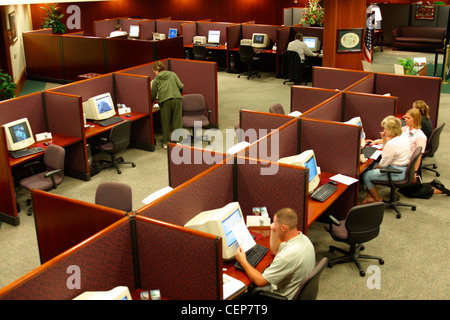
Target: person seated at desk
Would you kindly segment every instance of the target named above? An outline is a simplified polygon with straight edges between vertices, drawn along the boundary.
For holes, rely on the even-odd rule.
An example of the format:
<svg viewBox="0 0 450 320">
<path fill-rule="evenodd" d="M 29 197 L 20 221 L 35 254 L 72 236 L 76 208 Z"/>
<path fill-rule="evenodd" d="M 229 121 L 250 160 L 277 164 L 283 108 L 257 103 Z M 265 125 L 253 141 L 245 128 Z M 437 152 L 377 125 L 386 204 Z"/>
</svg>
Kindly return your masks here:
<svg viewBox="0 0 450 320">
<path fill-rule="evenodd" d="M 382 120 L 381 125 L 383 127 L 382 138 L 379 140 L 374 141 L 368 140 L 371 144 L 383 142 L 383 150 L 381 156 L 381 160 L 377 166 L 362 173 L 362 179 L 364 188 L 367 190 L 367 194 L 361 203 L 364 204 L 374 202 L 381 202 L 384 200 L 379 196 L 376 186 L 371 182 L 375 180 L 388 180 L 388 176 L 387 173 L 381 173 L 379 168 L 393 168 L 401 170 L 401 173 L 392 174 L 392 180 L 395 181 L 402 180 L 405 176 L 407 166 L 410 161 L 410 147 L 408 139 L 402 134 L 401 120 L 393 116 L 388 116 Z"/>
<path fill-rule="evenodd" d="M 418 100 L 413 103 L 413 108 L 415 108 L 419 110 L 421 115 L 421 119 L 420 123 L 421 125 L 421 129 L 426 136 L 428 141 L 429 140 L 433 130 L 433 125 L 430 118 L 429 113 L 429 106 L 422 100 Z"/>
<path fill-rule="evenodd" d="M 110 37 L 115 37 L 127 35 L 127 32 L 126 31 L 122 31 L 122 28 L 120 24 L 116 24 L 115 26 L 115 30 L 110 33 Z"/>
<path fill-rule="evenodd" d="M 315 253 L 314 248 L 309 238 L 297 230 L 297 214 L 292 208 L 284 208 L 279 210 L 275 213 L 274 220 L 271 225 L 270 242 L 270 252 L 275 255 L 274 259 L 268 268 L 262 273 L 250 265 L 247 261 L 245 252 L 242 248 L 238 248 L 236 255 L 236 260 L 240 262 L 249 278 L 257 288 L 246 295 L 251 299 L 258 289 L 271 291 L 284 296 L 292 300 L 298 287 L 305 277 L 311 273 L 315 266 Z"/>
<path fill-rule="evenodd" d="M 295 35 L 295 39 L 288 44 L 287 50 L 294 51 L 296 51 L 299 55 L 302 63 L 305 62 L 306 57 L 304 56 L 308 56 L 315 57 L 320 55 L 318 53 L 314 53 L 303 41 L 303 36 L 300 32 Z"/>
</svg>

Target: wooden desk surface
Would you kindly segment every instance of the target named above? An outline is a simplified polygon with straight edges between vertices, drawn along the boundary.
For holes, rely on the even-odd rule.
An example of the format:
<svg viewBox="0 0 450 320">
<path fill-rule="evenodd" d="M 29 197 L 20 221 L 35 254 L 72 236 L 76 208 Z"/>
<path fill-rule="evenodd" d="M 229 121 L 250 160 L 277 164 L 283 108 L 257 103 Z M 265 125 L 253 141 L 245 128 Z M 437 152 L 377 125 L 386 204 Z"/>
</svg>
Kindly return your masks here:
<svg viewBox="0 0 450 320">
<path fill-rule="evenodd" d="M 202 45 L 204 46 L 208 49 L 213 50 L 226 50 L 227 48 L 228 47 L 223 44 L 219 44 L 218 46 L 212 46 Z M 193 48 L 194 44 L 188 44 L 183 46 L 186 48 Z"/>
<path fill-rule="evenodd" d="M 47 149 L 43 142 L 48 142 L 51 144 L 55 144 L 64 147 L 76 143 L 82 140 L 79 138 L 57 134 L 52 134 L 52 139 L 47 140 L 38 142 L 31 146 L 30 148 L 37 147 L 41 147 Z M 25 163 L 43 155 L 45 151 L 39 153 L 15 159 L 9 155 L 8 159 L 10 167 L 16 166 Z"/>
<path fill-rule="evenodd" d="M 100 125 L 97 123 L 91 121 L 87 121 L 87 125 L 94 126 L 85 128 L 85 130 L 86 138 L 90 138 L 97 135 L 101 134 L 101 133 L 109 131 L 116 124 L 110 125 L 105 127 Z M 121 118 L 125 120 L 135 121 L 149 115 L 145 113 L 136 112 L 132 112 L 128 114 L 132 116 L 130 117 L 126 117 L 126 115 L 120 115 Z M 116 116 L 120 116 L 118 115 L 116 114 Z"/>
<path fill-rule="evenodd" d="M 270 49 L 255 49 L 255 53 L 262 53 L 275 54 L 278 52 Z M 239 52 L 239 47 L 236 47 L 234 48 L 228 50 L 231 51 Z"/>
</svg>

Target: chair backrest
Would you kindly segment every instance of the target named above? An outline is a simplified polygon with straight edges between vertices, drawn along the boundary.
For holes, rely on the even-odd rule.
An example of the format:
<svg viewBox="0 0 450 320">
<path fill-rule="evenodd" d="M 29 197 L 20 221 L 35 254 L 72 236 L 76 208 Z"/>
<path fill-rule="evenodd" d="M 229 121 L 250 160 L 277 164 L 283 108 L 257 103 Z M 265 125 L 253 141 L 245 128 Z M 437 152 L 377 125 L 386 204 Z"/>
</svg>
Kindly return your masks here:
<svg viewBox="0 0 450 320">
<path fill-rule="evenodd" d="M 305 66 L 305 64 L 301 62 L 300 56 L 299 56 L 298 52 L 291 50 L 286 50 L 283 52 L 282 59 L 281 72 L 284 79 L 289 79 L 296 80 L 301 78 L 301 68 Z"/>
<path fill-rule="evenodd" d="M 194 59 L 197 60 L 206 60 L 207 53 L 207 49 L 205 46 L 199 45 L 194 45 L 193 47 L 193 51 Z"/>
<path fill-rule="evenodd" d="M 438 150 L 440 142 L 440 136 L 442 132 L 445 125 L 445 123 L 442 123 L 442 124 L 436 127 L 432 132 L 430 136 L 429 143 L 428 141 L 427 147 L 424 153 L 424 157 L 430 157 L 434 156 L 434 153 Z"/>
<path fill-rule="evenodd" d="M 245 45 L 241 45 L 239 46 L 240 60 L 243 62 L 247 64 L 248 64 L 252 63 L 254 55 L 254 50 L 252 46 Z"/>
<path fill-rule="evenodd" d="M 345 223 L 345 227 L 348 233 L 348 237 L 345 241 L 346 243 L 355 244 L 360 244 L 372 240 L 378 236 L 381 224 L 384 216 L 385 204 L 384 202 L 376 202 L 355 206 L 349 210 Z"/>
<path fill-rule="evenodd" d="M 129 146 L 130 143 L 131 125 L 132 124 L 130 120 L 126 120 L 121 122 L 120 122 L 113 127 L 110 133 L 110 140 L 113 144 L 112 154 L 113 153 L 117 153 L 125 149 Z"/>
<path fill-rule="evenodd" d="M 313 270 L 301 283 L 294 297 L 294 300 L 315 300 L 317 296 L 319 288 L 319 279 L 322 272 L 324 268 L 327 264 L 328 260 L 326 257 L 323 257 L 316 266 Z"/>
<path fill-rule="evenodd" d="M 104 182 L 99 184 L 96 190 L 95 199 L 96 204 L 105 206 L 128 212 L 132 210 L 132 191 L 130 186 L 126 184 L 122 183 L 112 182 Z"/>
<path fill-rule="evenodd" d="M 409 184 L 414 180 L 415 174 L 415 166 L 422 151 L 422 147 L 417 147 L 413 152 L 410 159 L 410 163 L 408 165 L 406 169 L 405 179 L 403 180 L 397 181 L 393 181 L 394 185 L 401 187 Z"/>
<path fill-rule="evenodd" d="M 269 112 L 272 113 L 281 114 L 285 114 L 285 112 L 283 106 L 279 103 L 278 103 L 271 105 L 269 108 Z"/>
<path fill-rule="evenodd" d="M 205 99 L 203 95 L 201 94 L 186 94 L 182 96 L 182 104 L 183 114 L 189 114 L 191 115 L 196 114 L 203 115 L 205 111 L 206 106 L 205 103 Z"/>
<path fill-rule="evenodd" d="M 44 155 L 44 163 L 46 167 L 46 170 L 49 171 L 59 169 L 64 170 L 65 149 L 63 147 L 56 145 L 52 144 L 47 147 L 47 148 Z M 61 172 L 61 176 L 63 175 Z"/>
</svg>

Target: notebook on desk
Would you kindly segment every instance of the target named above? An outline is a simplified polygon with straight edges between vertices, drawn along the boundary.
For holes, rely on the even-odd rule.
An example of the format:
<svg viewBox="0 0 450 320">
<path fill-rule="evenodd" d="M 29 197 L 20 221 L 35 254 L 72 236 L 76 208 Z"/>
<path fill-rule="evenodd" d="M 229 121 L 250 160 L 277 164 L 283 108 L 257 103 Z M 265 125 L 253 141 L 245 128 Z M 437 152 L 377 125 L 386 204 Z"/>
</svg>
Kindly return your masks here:
<svg viewBox="0 0 450 320">
<path fill-rule="evenodd" d="M 246 289 L 246 285 L 241 281 L 226 274 L 223 274 L 223 299 L 226 300 L 234 296 L 242 291 Z"/>
</svg>

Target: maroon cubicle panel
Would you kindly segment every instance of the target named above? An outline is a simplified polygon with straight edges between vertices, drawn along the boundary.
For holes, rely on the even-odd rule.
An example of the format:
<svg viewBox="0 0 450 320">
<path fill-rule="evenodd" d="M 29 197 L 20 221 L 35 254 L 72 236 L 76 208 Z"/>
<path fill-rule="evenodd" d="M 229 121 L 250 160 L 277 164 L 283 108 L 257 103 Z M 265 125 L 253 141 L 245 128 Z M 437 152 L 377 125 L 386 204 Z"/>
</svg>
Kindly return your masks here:
<svg viewBox="0 0 450 320">
<path fill-rule="evenodd" d="M 158 221 L 137 215 L 136 219 L 137 241 L 141 288 L 147 290 L 156 288 L 160 290 L 162 298 L 174 300 L 222 300 L 222 240 L 215 236 Z"/>
<path fill-rule="evenodd" d="M 338 121 L 338 122 L 342 121 L 343 111 L 343 92 L 338 92 L 337 94 L 320 103 L 316 106 L 305 112 L 300 117 L 305 118 L 318 119 L 332 121 Z"/>
<path fill-rule="evenodd" d="M 291 86 L 291 101 L 290 112 L 297 111 L 304 113 L 321 103 L 339 93 L 339 90 L 318 88 L 303 86 L 297 86 L 293 85 L 295 86 Z"/>
<path fill-rule="evenodd" d="M 189 22 L 181 25 L 181 34 L 183 37 L 183 43 L 184 45 L 188 45 L 193 43 L 193 37 L 196 36 L 197 36 L 197 23 L 195 22 Z"/>
<path fill-rule="evenodd" d="M 149 62 L 155 60 L 153 54 L 153 49 L 154 43 L 149 41 L 141 41 L 125 39 L 111 38 L 105 39 L 107 58 L 107 71 L 112 72 Z"/>
<path fill-rule="evenodd" d="M 343 90 L 356 82 L 370 74 L 370 72 L 366 71 L 356 70 L 342 69 L 326 67 L 319 67 L 315 66 L 313 69 L 313 81 L 312 83 L 314 87 L 329 89 L 334 89 Z"/>
<path fill-rule="evenodd" d="M 118 22 L 118 18 L 114 18 L 110 19 L 98 20 L 93 22 L 94 28 L 94 36 L 99 37 L 109 37 L 110 33 L 115 30 L 115 26 Z"/>
<path fill-rule="evenodd" d="M 375 75 L 376 74 L 372 73 L 361 79 L 356 82 L 343 90 L 351 92 L 356 92 L 372 94 L 374 93 L 375 85 Z"/>
</svg>

